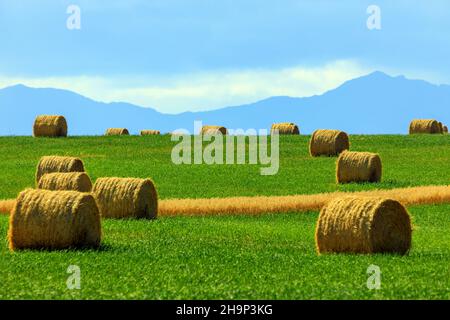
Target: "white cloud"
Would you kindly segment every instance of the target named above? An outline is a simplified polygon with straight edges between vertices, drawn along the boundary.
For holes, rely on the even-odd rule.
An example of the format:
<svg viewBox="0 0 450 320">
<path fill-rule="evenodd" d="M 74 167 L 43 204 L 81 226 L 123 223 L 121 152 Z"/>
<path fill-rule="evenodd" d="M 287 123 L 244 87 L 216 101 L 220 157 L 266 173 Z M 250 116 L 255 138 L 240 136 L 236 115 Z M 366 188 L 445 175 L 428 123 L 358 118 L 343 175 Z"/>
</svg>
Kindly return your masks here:
<svg viewBox="0 0 450 320">
<path fill-rule="evenodd" d="M 15 78 L 0 78 L 0 87 L 21 83 L 33 87 L 50 87 L 70 90 L 99 101 L 109 102 L 116 101 L 130 102 L 138 105 L 152 107 L 162 112 L 173 113 L 213 109 L 228 106 L 249 103 L 269 97 L 282 95 L 300 97 L 321 94 L 338 86 L 348 80 L 368 73 L 373 70 L 367 69 L 352 61 L 338 61 L 319 67 L 304 67 L 300 66 L 276 70 L 266 70 L 262 69 L 252 70 L 222 71 L 179 75 L 162 78 L 158 77 L 135 77 L 127 76 L 116 78 L 90 77 L 86 76 L 27 79 Z"/>
</svg>

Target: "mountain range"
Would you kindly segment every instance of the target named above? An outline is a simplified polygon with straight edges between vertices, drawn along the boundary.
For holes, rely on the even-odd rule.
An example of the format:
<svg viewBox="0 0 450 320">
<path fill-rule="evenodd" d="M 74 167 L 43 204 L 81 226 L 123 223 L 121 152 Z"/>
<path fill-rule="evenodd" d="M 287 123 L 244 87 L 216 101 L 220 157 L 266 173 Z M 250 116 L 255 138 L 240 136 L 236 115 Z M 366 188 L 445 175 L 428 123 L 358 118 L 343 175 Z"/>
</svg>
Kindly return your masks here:
<svg viewBox="0 0 450 320">
<path fill-rule="evenodd" d="M 321 95 L 300 98 L 283 96 L 271 97 L 254 103 L 201 112 L 186 112 L 178 114 L 165 114 L 152 109 L 121 102 L 107 103 L 99 102 L 70 91 L 50 88 L 31 88 L 20 84 L 0 89 L 0 135 L 31 135 L 34 118 L 40 114 L 58 114 L 66 117 L 69 127 L 69 135 L 102 135 L 108 127 L 125 127 L 133 134 L 137 134 L 142 129 L 156 129 L 162 132 L 168 132 L 181 128 L 193 132 L 193 122 L 200 119 L 204 124 L 219 125 L 234 129 L 241 128 L 267 129 L 275 122 L 293 122 L 299 125 L 301 133 L 308 134 L 319 128 L 340 129 L 352 134 L 396 134 L 407 133 L 410 120 L 414 118 L 434 118 L 450 125 L 450 85 L 435 85 L 422 80 L 411 80 L 401 76 L 393 77 L 378 71 L 368 75 L 347 81 L 338 87 Z"/>
</svg>

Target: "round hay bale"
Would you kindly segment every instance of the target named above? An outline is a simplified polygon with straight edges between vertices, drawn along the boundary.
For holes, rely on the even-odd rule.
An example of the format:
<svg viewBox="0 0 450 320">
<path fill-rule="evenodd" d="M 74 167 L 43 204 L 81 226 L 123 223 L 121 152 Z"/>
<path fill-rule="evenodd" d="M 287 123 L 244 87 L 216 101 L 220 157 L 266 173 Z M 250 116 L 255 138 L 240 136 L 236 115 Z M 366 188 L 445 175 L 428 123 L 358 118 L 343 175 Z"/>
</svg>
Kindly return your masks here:
<svg viewBox="0 0 450 320">
<path fill-rule="evenodd" d="M 35 118 L 33 129 L 33 137 L 66 137 L 67 135 L 68 128 L 66 120 L 63 116 L 55 115 L 40 115 Z"/>
<path fill-rule="evenodd" d="M 309 149 L 310 149 L 310 155 L 314 157 L 321 156 L 336 156 L 345 150 L 348 150 L 350 146 L 349 143 L 349 137 L 345 132 L 337 130 L 316 130 L 311 137 Z"/>
<path fill-rule="evenodd" d="M 84 172 L 84 166 L 82 161 L 78 158 L 73 157 L 55 156 L 45 156 L 40 159 L 37 167 L 36 174 L 36 183 L 39 183 L 40 178 L 46 173 L 61 172 Z"/>
<path fill-rule="evenodd" d="M 8 235 L 10 250 L 25 249 L 60 249 L 84 247 L 99 247 L 101 239 L 101 232 L 100 215 L 94 198 L 91 194 L 72 191 L 56 191 L 28 189 L 20 193 L 11 214 Z"/>
<path fill-rule="evenodd" d="M 190 133 L 186 133 L 177 131 L 172 131 L 174 132 L 169 132 L 164 135 L 175 136 L 190 136 Z"/>
<path fill-rule="evenodd" d="M 141 136 L 150 135 L 160 135 L 160 131 L 158 130 L 141 130 L 140 133 Z"/>
<path fill-rule="evenodd" d="M 292 123 L 275 123 L 277 124 L 272 124 L 271 131 L 271 135 L 274 130 L 278 130 L 278 133 L 281 135 L 299 135 L 300 133 L 299 128 L 296 124 Z"/>
<path fill-rule="evenodd" d="M 438 134 L 442 132 L 439 125 L 439 122 L 433 119 L 416 119 L 411 121 L 409 129 L 409 134 Z"/>
<path fill-rule="evenodd" d="M 443 122 L 438 122 L 439 129 L 439 133 L 443 134 L 444 132 L 444 127 L 442 123 Z"/>
<path fill-rule="evenodd" d="M 129 131 L 125 128 L 108 128 L 106 131 L 105 135 L 108 136 L 126 135 L 129 135 Z"/>
<path fill-rule="evenodd" d="M 446 126 L 444 126 L 443 129 L 444 134 L 447 134 L 448 132 L 448 127 Z"/>
<path fill-rule="evenodd" d="M 92 184 L 90 178 L 86 173 L 82 172 L 75 172 L 61 173 L 52 173 L 44 174 L 40 179 L 38 183 L 38 189 L 55 190 L 69 190 L 83 192 L 91 192 L 92 188 Z"/>
<path fill-rule="evenodd" d="M 382 164 L 381 159 L 378 154 L 366 152 L 357 152 L 343 151 L 337 159 L 336 168 L 336 173 L 337 183 L 366 182 L 380 182 L 382 175 Z"/>
<path fill-rule="evenodd" d="M 227 135 L 227 130 L 225 127 L 219 126 L 204 125 L 203 127 L 202 125 L 201 134 L 204 135 L 214 135 L 218 134 Z"/>
<path fill-rule="evenodd" d="M 316 227 L 316 232 L 315 237 L 317 250 L 319 254 L 324 253 L 393 253 L 404 254 L 408 252 L 411 246 L 411 240 L 412 228 L 409 214 L 403 205 L 395 200 L 379 198 L 359 197 L 345 197 L 335 199 L 331 201 L 325 206 L 321 210 Z"/>
<path fill-rule="evenodd" d="M 156 218 L 158 209 L 158 199 L 156 189 L 154 183 L 149 179 L 127 178 L 98 178 L 95 183 L 92 191 L 97 201 L 99 208 L 102 217 L 111 218 L 146 218 L 151 219 Z"/>
</svg>

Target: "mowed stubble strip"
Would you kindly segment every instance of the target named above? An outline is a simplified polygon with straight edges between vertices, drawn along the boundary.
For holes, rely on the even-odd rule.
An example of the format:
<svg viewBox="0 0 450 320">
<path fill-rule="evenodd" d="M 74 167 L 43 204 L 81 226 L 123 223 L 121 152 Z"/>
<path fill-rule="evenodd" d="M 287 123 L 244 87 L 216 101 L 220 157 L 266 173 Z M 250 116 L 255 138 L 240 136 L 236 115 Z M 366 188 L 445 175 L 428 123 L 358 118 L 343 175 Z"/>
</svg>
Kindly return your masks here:
<svg viewBox="0 0 450 320">
<path fill-rule="evenodd" d="M 356 192 L 338 192 L 307 195 L 273 196 L 241 197 L 214 198 L 202 199 L 164 199 L 159 201 L 158 216 L 223 215 L 238 215 L 242 214 L 253 215 L 272 213 L 304 212 L 320 210 L 323 206 L 333 199 L 344 196 L 382 197 L 394 199 L 400 202 L 406 206 L 416 205 L 439 204 L 450 203 L 450 186 L 425 186 L 421 187 L 400 188 L 388 190 L 379 190 Z M 0 212 L 8 215 L 15 203 L 14 199 L 0 201 Z"/>
</svg>

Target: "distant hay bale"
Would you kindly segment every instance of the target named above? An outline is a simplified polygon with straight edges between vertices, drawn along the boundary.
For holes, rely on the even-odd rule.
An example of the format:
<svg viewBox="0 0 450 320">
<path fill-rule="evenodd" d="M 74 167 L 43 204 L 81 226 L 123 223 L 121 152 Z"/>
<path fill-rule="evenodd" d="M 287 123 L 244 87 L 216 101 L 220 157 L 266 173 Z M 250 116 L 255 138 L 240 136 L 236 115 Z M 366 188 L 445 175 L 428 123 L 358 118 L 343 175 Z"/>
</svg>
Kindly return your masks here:
<svg viewBox="0 0 450 320">
<path fill-rule="evenodd" d="M 55 156 L 43 156 L 40 160 L 37 167 L 36 174 L 36 183 L 39 183 L 40 178 L 46 173 L 63 172 L 84 172 L 84 166 L 82 161 L 78 158 L 73 157 Z"/>
<path fill-rule="evenodd" d="M 91 194 L 72 191 L 56 191 L 28 189 L 20 193 L 11 214 L 8 235 L 10 250 L 25 249 L 60 249 L 84 247 L 99 247 L 101 239 L 101 232 L 100 215 L 94 198 Z"/>
<path fill-rule="evenodd" d="M 271 135 L 274 130 L 278 130 L 278 133 L 281 135 L 299 135 L 300 133 L 299 128 L 296 124 L 292 123 L 276 123 L 272 125 L 271 130 Z"/>
<path fill-rule="evenodd" d="M 343 151 L 337 160 L 336 167 L 336 173 L 337 183 L 364 182 L 378 182 L 381 180 L 382 172 L 382 164 L 381 159 L 378 154 L 366 152 L 357 152 Z"/>
<path fill-rule="evenodd" d="M 38 183 L 38 189 L 55 190 L 69 190 L 83 192 L 91 192 L 92 188 L 92 184 L 90 178 L 86 173 L 82 172 L 75 172 L 61 173 L 52 173 L 44 174 L 40 179 Z"/>
<path fill-rule="evenodd" d="M 433 119 L 416 119 L 411 121 L 409 129 L 409 134 L 438 134 L 442 132 L 439 125 L 439 122 Z"/>
<path fill-rule="evenodd" d="M 319 254 L 326 253 L 361 253 L 365 254 L 380 253 L 389 253 L 406 254 L 409 250 L 411 246 L 411 240 L 412 228 L 409 214 L 403 205 L 395 200 L 383 198 L 353 197 L 344 197 L 332 200 L 325 206 L 321 210 L 316 227 L 316 246 Z"/>
<path fill-rule="evenodd" d="M 107 136 L 127 135 L 129 135 L 129 131 L 125 128 L 108 128 L 105 134 Z"/>
<path fill-rule="evenodd" d="M 444 132 L 444 127 L 442 123 L 443 122 L 438 122 L 439 129 L 439 133 L 443 134 Z"/>
<path fill-rule="evenodd" d="M 151 179 L 125 178 L 98 178 L 95 183 L 92 191 L 97 201 L 99 208 L 102 217 L 111 218 L 147 218 L 151 219 L 156 218 L 158 209 L 158 199 L 156 189 Z"/>
<path fill-rule="evenodd" d="M 141 136 L 148 135 L 160 135 L 160 131 L 158 130 L 141 130 L 140 133 Z"/>
<path fill-rule="evenodd" d="M 166 133 L 166 135 L 173 136 L 190 136 L 190 133 L 186 133 L 175 131 L 171 132 Z"/>
<path fill-rule="evenodd" d="M 204 135 L 214 135 L 218 134 L 227 135 L 227 130 L 225 127 L 221 126 L 204 125 L 203 127 L 202 125 L 201 134 Z"/>
<path fill-rule="evenodd" d="M 325 156 L 336 156 L 345 150 L 348 150 L 350 148 L 348 135 L 345 132 L 337 130 L 316 130 L 313 134 L 310 141 L 310 152 L 311 156 L 315 157 L 324 155 Z"/>
<path fill-rule="evenodd" d="M 444 126 L 443 129 L 444 134 L 448 134 L 448 127 L 446 126 Z"/>
<path fill-rule="evenodd" d="M 68 128 L 66 120 L 63 116 L 55 115 L 40 115 L 35 118 L 33 129 L 33 137 L 67 137 Z"/>
<path fill-rule="evenodd" d="M 167 132 L 163 135 L 176 136 L 189 136 L 191 135 L 189 131 L 182 129 L 179 129 L 175 130 L 171 132 Z"/>
</svg>

